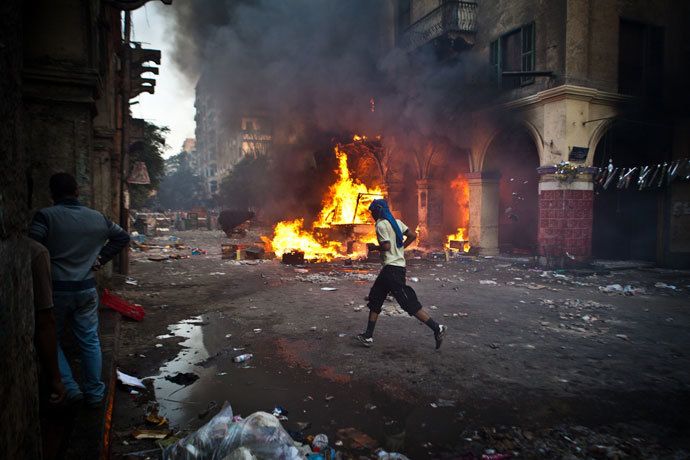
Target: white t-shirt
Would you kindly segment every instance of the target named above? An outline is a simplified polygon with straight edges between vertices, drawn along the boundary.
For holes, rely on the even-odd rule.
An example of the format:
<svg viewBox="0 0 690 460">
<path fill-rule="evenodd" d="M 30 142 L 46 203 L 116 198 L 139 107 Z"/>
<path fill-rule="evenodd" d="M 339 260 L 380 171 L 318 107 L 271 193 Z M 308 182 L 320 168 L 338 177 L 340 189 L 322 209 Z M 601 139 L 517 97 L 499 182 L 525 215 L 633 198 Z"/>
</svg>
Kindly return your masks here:
<svg viewBox="0 0 690 460">
<path fill-rule="evenodd" d="M 406 266 L 404 255 L 404 247 L 397 247 L 396 240 L 396 235 L 390 222 L 384 219 L 381 219 L 376 222 L 375 228 L 376 228 L 377 239 L 380 244 L 384 242 L 390 242 L 390 250 L 386 251 L 381 251 L 383 265 L 390 265 L 402 267 Z M 403 234 L 409 229 L 401 220 L 395 219 Z"/>
</svg>

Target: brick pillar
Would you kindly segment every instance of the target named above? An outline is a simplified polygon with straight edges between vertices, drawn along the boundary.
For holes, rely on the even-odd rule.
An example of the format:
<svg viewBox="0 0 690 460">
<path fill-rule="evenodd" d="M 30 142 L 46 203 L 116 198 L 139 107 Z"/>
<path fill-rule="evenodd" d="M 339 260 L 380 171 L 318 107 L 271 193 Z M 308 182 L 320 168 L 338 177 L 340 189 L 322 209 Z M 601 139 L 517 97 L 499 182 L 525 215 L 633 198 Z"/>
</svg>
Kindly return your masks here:
<svg viewBox="0 0 690 460">
<path fill-rule="evenodd" d="M 499 197 L 499 175 L 495 173 L 475 172 L 466 174 L 469 188 L 469 238 L 471 246 L 481 254 L 486 255 L 495 255 L 499 253 L 498 241 Z"/>
<path fill-rule="evenodd" d="M 559 182 L 547 171 L 539 171 L 542 175 L 539 186 L 539 228 L 538 237 L 540 261 L 545 265 L 555 265 L 560 266 L 569 262 L 585 262 L 591 257 L 591 248 L 593 216 L 593 185 L 590 177 L 578 177 L 575 181 L 568 183 Z"/>
</svg>

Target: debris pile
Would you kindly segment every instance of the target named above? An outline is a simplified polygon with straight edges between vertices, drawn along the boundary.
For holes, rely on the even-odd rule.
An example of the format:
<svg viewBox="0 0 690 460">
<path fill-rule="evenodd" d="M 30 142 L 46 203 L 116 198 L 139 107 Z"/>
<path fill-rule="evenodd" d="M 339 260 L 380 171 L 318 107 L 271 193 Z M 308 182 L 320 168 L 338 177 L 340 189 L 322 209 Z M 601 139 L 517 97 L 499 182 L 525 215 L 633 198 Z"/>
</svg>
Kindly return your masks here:
<svg viewBox="0 0 690 460">
<path fill-rule="evenodd" d="M 653 436 L 642 433 L 638 437 L 616 436 L 615 427 L 601 432 L 582 426 L 560 426 L 533 432 L 514 426 L 512 427 L 489 428 L 485 427 L 478 430 L 466 430 L 461 436 L 466 444 L 459 450 L 468 452 L 459 458 L 470 460 L 488 459 L 529 458 L 589 459 L 658 458 L 687 458 L 688 453 L 661 446 Z"/>
<path fill-rule="evenodd" d="M 301 274 L 296 276 L 294 280 L 317 284 L 331 284 L 340 280 L 367 281 L 367 282 L 375 280 L 377 275 L 372 273 L 365 273 L 350 271 L 328 271 L 330 272 L 323 273 Z M 306 273 L 304 272 L 297 272 L 300 273 Z"/>
<path fill-rule="evenodd" d="M 245 459 L 268 460 L 280 458 L 284 460 L 342 458 L 330 444 L 328 437 L 324 434 L 304 436 L 302 432 L 288 433 L 281 424 L 280 418 L 286 420 L 287 411 L 281 407 L 276 407 L 272 414 L 265 412 L 256 412 L 245 418 L 233 414 L 231 406 L 226 402 L 220 412 L 207 423 L 196 431 L 181 439 L 171 437 L 174 443 L 168 443 L 163 452 L 163 460 L 190 460 L 202 458 L 212 458 L 240 460 Z M 354 428 L 338 429 L 335 446 L 344 448 L 350 451 L 366 451 L 371 452 L 378 447 L 377 441 Z M 376 454 L 379 459 L 402 460 L 408 459 L 404 455 L 380 450 Z M 160 436 L 152 439 L 161 439 L 166 437 L 161 429 L 155 431 L 161 431 Z"/>
<path fill-rule="evenodd" d="M 561 301 L 556 301 L 549 299 L 540 299 L 541 304 L 550 309 L 556 310 L 560 321 L 557 327 L 562 330 L 567 330 L 591 335 L 605 333 L 609 329 L 605 326 L 611 319 L 608 312 L 616 309 L 612 305 L 600 303 L 595 301 L 576 299 L 565 299 Z M 548 321 L 540 321 L 541 326 L 549 328 L 553 325 Z"/>
</svg>

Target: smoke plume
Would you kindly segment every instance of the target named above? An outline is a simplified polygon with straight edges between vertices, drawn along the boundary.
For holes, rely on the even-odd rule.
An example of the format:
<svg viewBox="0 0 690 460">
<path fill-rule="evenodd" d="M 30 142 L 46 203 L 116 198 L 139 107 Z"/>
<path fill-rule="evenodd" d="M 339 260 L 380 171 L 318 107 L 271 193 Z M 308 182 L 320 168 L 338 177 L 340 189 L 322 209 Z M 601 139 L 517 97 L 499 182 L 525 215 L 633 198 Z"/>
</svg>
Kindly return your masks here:
<svg viewBox="0 0 690 460">
<path fill-rule="evenodd" d="M 246 113 L 266 113 L 272 118 L 276 158 L 288 168 L 304 163 L 291 157 L 298 152 L 312 152 L 324 146 L 324 139 L 348 133 L 380 135 L 405 148 L 421 148 L 427 142 L 453 147 L 466 147 L 465 123 L 457 115 L 473 104 L 480 91 L 460 91 L 461 87 L 476 79 L 483 67 L 464 58 L 441 63 L 432 52 L 407 53 L 393 46 L 393 2 L 370 0 L 196 0 L 176 3 L 169 10 L 175 25 L 176 52 L 174 58 L 180 69 L 218 102 L 223 119 L 229 123 Z M 276 149 L 290 154 L 287 159 Z"/>
</svg>

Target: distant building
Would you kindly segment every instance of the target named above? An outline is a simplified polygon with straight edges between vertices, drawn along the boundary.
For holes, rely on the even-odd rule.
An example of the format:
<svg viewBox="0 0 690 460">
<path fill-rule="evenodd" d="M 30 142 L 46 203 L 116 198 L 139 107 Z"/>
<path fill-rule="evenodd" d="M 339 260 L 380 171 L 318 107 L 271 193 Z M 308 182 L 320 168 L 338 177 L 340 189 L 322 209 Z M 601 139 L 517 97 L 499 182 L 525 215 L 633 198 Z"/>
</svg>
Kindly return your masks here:
<svg viewBox="0 0 690 460">
<path fill-rule="evenodd" d="M 196 146 L 196 139 L 194 138 L 186 138 L 183 142 L 182 146 L 182 150 L 186 153 L 191 153 L 195 150 Z"/>
<path fill-rule="evenodd" d="M 196 109 L 196 148 L 194 165 L 198 173 L 203 179 L 204 191 L 207 198 L 217 194 L 222 180 L 243 157 L 265 155 L 270 153 L 270 147 L 272 143 L 272 129 L 270 119 L 265 115 L 247 110 L 245 117 L 231 117 L 224 113 L 219 105 L 220 101 L 207 90 L 202 77 L 197 84 L 195 105 Z"/>
</svg>

